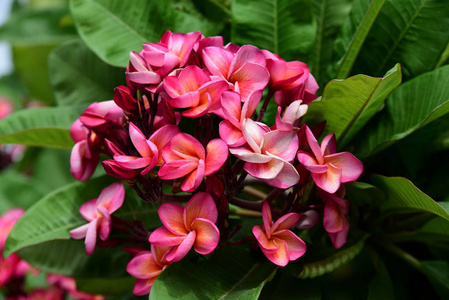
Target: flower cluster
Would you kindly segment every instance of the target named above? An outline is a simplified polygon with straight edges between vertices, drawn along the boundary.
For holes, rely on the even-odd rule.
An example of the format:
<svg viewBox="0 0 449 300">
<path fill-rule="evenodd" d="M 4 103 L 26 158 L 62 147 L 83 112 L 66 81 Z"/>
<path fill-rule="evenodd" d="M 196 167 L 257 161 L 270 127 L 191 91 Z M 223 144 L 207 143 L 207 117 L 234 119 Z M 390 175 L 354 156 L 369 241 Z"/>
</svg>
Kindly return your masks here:
<svg viewBox="0 0 449 300">
<path fill-rule="evenodd" d="M 276 265 L 285 266 L 289 261 L 298 259 L 306 252 L 306 245 L 290 227 L 303 228 L 315 226 L 322 210 L 324 228 L 328 233 L 334 246 L 339 249 L 346 241 L 349 225 L 345 217 L 348 212 L 348 202 L 344 200 L 344 183 L 357 180 L 363 169 L 362 163 L 349 152 L 337 153 L 335 136 L 331 134 L 318 141 L 324 126 L 318 126 L 312 129 L 301 123 L 310 103 L 317 98 L 318 86 L 307 65 L 298 61 L 287 62 L 276 54 L 248 45 L 238 46 L 231 43 L 224 45 L 222 37 L 204 37 L 200 32 L 174 33 L 167 31 L 158 43 L 145 43 L 141 52 L 131 52 L 126 70 L 127 85 L 116 87 L 113 100 L 91 104 L 70 129 L 75 143 L 71 157 L 71 172 L 77 180 L 86 180 L 93 175 L 102 153 L 111 157 L 101 162 L 107 174 L 126 181 L 145 202 L 162 203 L 158 212 L 163 225 L 150 233 L 147 248 L 137 252 L 128 265 L 128 272 L 137 278 L 134 294 L 140 295 L 148 293 L 156 277 L 167 266 L 182 259 L 192 248 L 201 255 L 209 254 L 219 245 L 232 244 L 233 231 L 229 226 L 229 204 L 261 212 L 263 224 L 254 226 L 252 240 L 257 241 L 262 252 Z M 86 251 L 93 253 L 98 228 L 102 241 L 109 237 L 110 215 L 122 202 L 122 193 L 114 189 L 106 201 L 103 192 L 98 200 L 87 203 L 79 210 L 90 223 L 71 231 L 73 238 L 86 238 Z M 239 199 L 244 187 L 255 182 L 261 183 L 273 189 L 262 202 Z M 302 196 L 315 185 L 318 197 L 313 204 Z M 171 194 L 163 187 L 171 185 Z M 184 206 L 172 202 L 188 202 Z M 121 200 L 113 200 L 118 193 Z"/>
</svg>

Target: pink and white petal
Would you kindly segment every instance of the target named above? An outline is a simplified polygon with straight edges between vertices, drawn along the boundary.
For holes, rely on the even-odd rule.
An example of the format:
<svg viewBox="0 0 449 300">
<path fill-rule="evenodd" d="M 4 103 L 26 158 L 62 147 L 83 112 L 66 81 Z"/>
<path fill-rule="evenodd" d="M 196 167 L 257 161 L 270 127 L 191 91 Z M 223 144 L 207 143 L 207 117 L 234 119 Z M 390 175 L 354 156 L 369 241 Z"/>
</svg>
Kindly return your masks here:
<svg viewBox="0 0 449 300">
<path fill-rule="evenodd" d="M 259 179 L 265 180 L 266 179 L 273 179 L 280 174 L 284 166 L 284 162 L 281 160 L 273 158 L 273 159 L 268 162 L 264 163 L 253 163 L 247 162 L 244 166 L 244 170 L 250 174 L 250 175 Z"/>
<path fill-rule="evenodd" d="M 235 127 L 240 128 L 241 126 L 240 121 L 242 109 L 241 104 L 240 96 L 238 93 L 231 91 L 225 91 L 222 95 L 221 100 L 221 104 L 223 111 L 223 112 L 226 117 L 228 122 L 232 123 Z"/>
<path fill-rule="evenodd" d="M 295 234 L 289 230 L 285 230 L 275 235 L 277 236 L 275 237 L 280 239 L 284 241 L 287 245 L 288 252 L 289 256 L 289 260 L 292 261 L 297 259 L 303 255 L 306 251 L 306 245 L 304 241 Z"/>
<path fill-rule="evenodd" d="M 346 220 L 345 227 L 342 231 L 335 233 L 328 233 L 329 236 L 332 242 L 334 247 L 337 249 L 341 248 L 346 242 L 347 241 L 347 237 L 349 230 L 349 224 Z"/>
<path fill-rule="evenodd" d="M 113 184 L 103 189 L 96 203 L 96 207 L 102 207 L 106 208 L 107 212 L 111 214 L 121 207 L 124 201 L 125 193 L 124 185 L 119 182 Z"/>
<path fill-rule="evenodd" d="M 208 176 L 214 173 L 220 169 L 223 165 L 227 159 L 229 153 L 227 144 L 221 139 L 213 139 L 207 144 L 206 149 L 206 154 L 205 167 L 204 176 Z"/>
<path fill-rule="evenodd" d="M 134 277 L 140 279 L 146 279 L 154 277 L 159 275 L 162 271 L 162 269 L 157 263 L 154 259 L 152 253 L 149 251 L 144 251 L 138 255 L 131 259 L 131 260 L 127 265 L 126 269 L 129 274 Z"/>
<path fill-rule="evenodd" d="M 164 227 L 159 227 L 152 232 L 149 238 L 149 241 L 152 245 L 160 247 L 171 247 L 176 246 L 182 243 L 187 235 L 178 235 L 174 234 Z"/>
<path fill-rule="evenodd" d="M 98 223 L 99 223 L 98 227 L 99 235 L 100 239 L 104 241 L 108 238 L 110 233 L 112 220 L 111 221 L 111 217 L 106 209 L 102 207 L 98 207 L 97 209 L 102 216 L 98 218 Z"/>
<path fill-rule="evenodd" d="M 82 204 L 79 210 L 80 214 L 89 222 L 93 221 L 97 216 L 97 212 L 96 207 L 98 199 L 97 197 L 96 199 L 92 199 Z"/>
<path fill-rule="evenodd" d="M 284 215 L 279 218 L 279 219 L 275 221 L 271 228 L 272 234 L 276 235 L 278 231 L 285 230 L 290 228 L 296 224 L 299 220 L 301 216 L 297 213 L 292 212 Z"/>
<path fill-rule="evenodd" d="M 185 208 L 178 204 L 169 203 L 165 203 L 160 206 L 158 210 L 158 214 L 160 219 L 167 230 L 168 230 L 174 234 L 179 235 L 184 235 L 188 233 L 188 231 L 186 228 L 184 220 L 184 212 Z"/>
<path fill-rule="evenodd" d="M 257 153 L 261 153 L 261 147 L 263 136 L 268 132 L 256 122 L 251 119 L 245 119 L 245 120 L 242 127 L 242 132 L 248 144 L 253 150 L 253 152 Z"/>
<path fill-rule="evenodd" d="M 89 256 L 90 255 L 94 252 L 96 243 L 98 223 L 98 219 L 95 219 L 91 222 L 90 222 L 86 232 L 85 245 L 86 252 Z"/>
<path fill-rule="evenodd" d="M 250 94 L 248 100 L 244 103 L 242 108 L 241 117 L 239 121 L 242 122 L 247 118 L 251 118 L 257 107 L 260 102 L 263 91 L 261 90 L 257 90 Z"/>
<path fill-rule="evenodd" d="M 205 159 L 205 152 L 204 148 L 198 140 L 192 136 L 188 134 L 184 133 L 177 133 L 172 139 L 170 143 L 170 148 L 173 152 L 181 157 L 188 159 L 193 159 L 191 158 L 200 159 Z"/>
<path fill-rule="evenodd" d="M 138 169 L 147 167 L 151 162 L 151 158 L 149 157 L 143 157 L 145 158 L 132 156 L 123 155 L 119 155 L 115 154 L 113 158 L 119 165 L 125 168 L 132 169 Z"/>
<path fill-rule="evenodd" d="M 277 188 L 285 189 L 290 187 L 298 183 L 300 178 L 300 176 L 297 170 L 294 166 L 287 162 L 284 162 L 282 170 L 280 172 L 275 178 L 271 179 L 263 179 L 263 181 L 274 187 L 279 187 Z"/>
<path fill-rule="evenodd" d="M 202 70 L 197 66 L 193 65 L 189 65 L 191 66 L 188 66 L 182 70 L 179 76 L 179 80 L 182 86 L 186 93 L 187 92 L 198 91 L 198 90 L 202 85 L 211 80 L 209 76 L 205 74 L 203 70 Z"/>
<path fill-rule="evenodd" d="M 357 180 L 363 171 L 363 165 L 361 161 L 357 159 L 354 155 L 348 152 L 342 152 L 334 154 L 325 156 L 325 161 L 342 170 L 342 174 L 341 181 L 343 183 L 349 182 Z"/>
<path fill-rule="evenodd" d="M 230 51 L 223 48 L 215 47 L 208 47 L 203 49 L 202 56 L 204 62 L 207 68 L 211 74 L 218 76 L 226 80 L 228 79 L 228 71 L 229 73 L 231 63 L 234 58 L 234 54 Z"/>
<path fill-rule="evenodd" d="M 307 142 L 311 149 L 319 165 L 320 164 L 324 164 L 324 160 L 322 152 L 317 140 L 312 132 L 309 127 L 305 126 Z"/>
<path fill-rule="evenodd" d="M 273 223 L 272 218 L 271 209 L 269 203 L 266 201 L 264 201 L 262 205 L 262 216 L 264 227 L 267 237 L 267 238 L 271 238 L 271 232 L 272 232 L 271 228 Z"/>
<path fill-rule="evenodd" d="M 185 192 L 192 192 L 196 190 L 203 180 L 204 176 L 205 165 L 204 161 L 201 158 L 198 162 L 198 164 L 197 168 L 187 175 L 181 185 L 181 190 Z"/>
<path fill-rule="evenodd" d="M 237 147 L 242 145 L 247 142 L 244 138 L 241 130 L 228 120 L 223 120 L 219 125 L 219 130 L 220 138 L 224 140 L 230 147 Z"/>
<path fill-rule="evenodd" d="M 202 218 L 196 218 L 192 225 L 192 230 L 196 232 L 196 237 L 194 245 L 194 249 L 198 254 L 206 255 L 214 251 L 217 246 L 220 239 L 220 233 L 216 225 L 208 219 Z"/>
<path fill-rule="evenodd" d="M 167 180 L 179 178 L 191 173 L 192 172 L 196 170 L 198 166 L 197 162 L 184 159 L 164 164 L 161 166 L 158 172 L 158 176 L 162 179 Z"/>
<path fill-rule="evenodd" d="M 301 150 L 301 151 L 298 152 L 297 157 L 300 163 L 308 170 L 313 173 L 317 173 L 319 174 L 327 172 L 328 168 L 328 166 L 319 164 L 318 163 L 314 157 L 310 154 Z"/>
<path fill-rule="evenodd" d="M 241 68 L 247 63 L 252 63 L 265 67 L 266 65 L 266 60 L 265 56 L 261 50 L 254 46 L 250 45 L 243 45 L 238 51 L 236 56 L 232 63 L 230 68 L 235 71 L 239 70 Z"/>
<path fill-rule="evenodd" d="M 87 232 L 89 225 L 89 223 L 86 224 L 81 226 L 74 229 L 70 231 L 70 235 L 72 239 L 82 239 L 86 237 Z"/>
<path fill-rule="evenodd" d="M 125 72 L 127 78 L 131 81 L 140 84 L 157 84 L 161 82 L 161 79 L 160 75 L 154 72 L 150 71 L 143 71 L 141 72 Z"/>
<path fill-rule="evenodd" d="M 267 252 L 274 252 L 278 250 L 279 249 L 279 245 L 275 244 L 272 240 L 267 238 L 266 232 L 264 231 L 260 225 L 255 225 L 252 230 L 252 232 L 258 242 L 259 245 L 262 250 Z"/>
<path fill-rule="evenodd" d="M 201 192 L 194 195 L 189 201 L 186 205 L 183 213 L 183 217 L 186 227 L 189 231 L 193 229 L 191 227 L 195 219 L 197 218 L 210 220 L 214 224 L 217 220 L 218 216 L 218 212 L 217 207 L 214 200 L 207 192 Z"/>
<path fill-rule="evenodd" d="M 322 141 L 321 146 L 321 152 L 324 156 L 337 153 L 336 152 L 336 141 L 335 134 L 331 133 L 332 134 L 328 134 Z"/>
<path fill-rule="evenodd" d="M 297 153 L 299 144 L 297 135 L 295 132 L 277 131 L 277 130 L 266 133 L 263 137 L 263 141 L 261 147 L 262 154 L 267 152 L 281 158 L 286 161 L 293 161 Z"/>
<path fill-rule="evenodd" d="M 251 94 L 256 91 L 264 89 L 269 81 L 270 76 L 268 70 L 263 66 L 256 64 L 251 63 L 247 63 L 236 72 L 231 75 L 229 81 L 234 83 L 238 83 L 239 88 L 242 99 L 242 102 L 246 102 Z"/>
<path fill-rule="evenodd" d="M 262 251 L 269 260 L 275 264 L 282 267 L 286 266 L 288 264 L 290 256 L 286 242 L 282 240 L 275 237 L 272 238 L 274 239 L 273 243 L 279 246 L 278 250 L 274 251 L 268 251 L 264 248 L 261 248 Z"/>
<path fill-rule="evenodd" d="M 333 167 L 329 165 L 328 166 L 328 171 L 324 173 L 319 174 L 317 173 L 311 173 L 313 179 L 315 183 L 318 187 L 331 194 L 336 192 L 340 186 L 341 182 L 341 169 Z"/>
<path fill-rule="evenodd" d="M 190 250 L 194 244 L 196 237 L 196 233 L 195 231 L 191 231 L 184 239 L 179 245 L 174 247 L 167 253 L 166 260 L 170 262 L 176 262 L 181 260 Z"/>
<path fill-rule="evenodd" d="M 253 150 L 246 145 L 238 147 L 229 149 L 230 152 L 237 157 L 242 160 L 251 163 L 266 163 L 272 160 L 273 158 L 267 155 L 258 153 L 254 153 Z"/>
<path fill-rule="evenodd" d="M 138 127 L 132 123 L 129 123 L 129 132 L 130 138 L 133 144 L 139 153 L 142 157 L 148 157 L 152 154 L 150 149 L 147 143 L 147 139 L 146 138 Z"/>
<path fill-rule="evenodd" d="M 134 286 L 133 290 L 133 294 L 137 296 L 143 296 L 149 294 L 151 290 L 152 285 L 156 279 L 158 277 L 150 277 L 152 278 L 144 279 L 137 279 Z"/>
<path fill-rule="evenodd" d="M 224 92 L 229 90 L 229 85 L 227 81 L 223 80 L 215 80 L 205 84 L 199 89 L 200 95 L 201 95 L 206 93 L 210 95 L 210 105 L 209 112 L 212 112 L 218 114 L 219 116 L 223 116 L 222 107 L 221 97 L 223 93 Z"/>
</svg>

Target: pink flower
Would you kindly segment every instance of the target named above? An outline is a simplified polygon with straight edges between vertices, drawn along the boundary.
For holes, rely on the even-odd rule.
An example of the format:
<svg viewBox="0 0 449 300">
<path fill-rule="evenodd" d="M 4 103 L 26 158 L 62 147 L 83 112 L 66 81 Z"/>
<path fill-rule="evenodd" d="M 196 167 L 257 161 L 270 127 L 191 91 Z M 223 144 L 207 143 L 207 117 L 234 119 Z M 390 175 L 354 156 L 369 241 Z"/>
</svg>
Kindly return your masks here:
<svg viewBox="0 0 449 300">
<path fill-rule="evenodd" d="M 78 291 L 76 287 L 76 283 L 75 279 L 70 277 L 54 274 L 47 274 L 47 282 L 51 285 L 55 287 L 60 288 L 66 291 L 69 295 L 75 299 L 84 300 L 103 300 L 105 297 L 101 295 L 93 295 L 85 293 Z M 52 300 L 55 298 L 48 298 Z M 65 298 L 60 298 L 63 299 Z"/>
<path fill-rule="evenodd" d="M 172 247 L 168 252 L 166 256 L 166 261 L 175 262 L 181 260 L 189 251 L 193 247 L 197 253 L 204 255 L 211 253 L 217 246 L 219 241 L 220 235 L 218 228 L 214 223 L 217 221 L 218 213 L 216 205 L 212 197 L 208 193 L 202 192 L 194 195 L 185 207 L 177 204 L 168 203 L 161 205 L 158 211 L 159 216 L 164 226 L 158 228 L 149 236 L 149 242 L 155 246 Z"/>
<path fill-rule="evenodd" d="M 89 255 L 93 253 L 95 248 L 97 236 L 97 231 L 99 231 L 99 236 L 101 240 L 105 241 L 109 236 L 111 228 L 111 214 L 121 207 L 124 201 L 125 191 L 122 183 L 115 183 L 103 189 L 98 198 L 90 200 L 81 206 L 79 212 L 89 223 L 79 227 L 70 231 L 70 236 L 74 239 L 81 239 L 85 238 L 86 253 Z"/>
<path fill-rule="evenodd" d="M 5 117 L 10 114 L 13 110 L 13 104 L 8 98 L 4 97 L 0 97 L 0 119 L 4 118 Z"/>
<path fill-rule="evenodd" d="M 281 113 L 282 109 L 280 105 L 278 108 L 276 118 L 275 128 L 282 131 L 292 131 L 295 127 L 298 128 L 301 117 L 306 113 L 308 109 L 308 105 L 302 104 L 302 100 L 297 100 L 288 105 L 281 119 Z"/>
<path fill-rule="evenodd" d="M 151 251 L 142 251 L 129 262 L 126 269 L 129 274 L 137 278 L 135 285 L 134 284 L 133 294 L 139 296 L 149 294 L 151 289 L 152 285 L 161 272 L 171 263 L 166 260 L 166 256 L 167 252 L 172 248 L 170 247 L 158 247 L 151 244 Z"/>
<path fill-rule="evenodd" d="M 203 177 L 211 175 L 220 169 L 228 157 L 228 148 L 225 142 L 220 139 L 214 139 L 209 142 L 206 147 L 206 151 L 199 141 L 190 135 L 185 133 L 177 133 L 171 140 L 162 150 L 162 157 L 164 162 L 159 170 L 158 174 L 161 179 L 167 180 L 174 179 L 186 176 L 180 188 L 185 192 L 192 192 L 201 184 Z"/>
<path fill-rule="evenodd" d="M 137 100 L 133 97 L 129 88 L 124 86 L 119 86 L 114 89 L 114 93 L 113 100 L 117 106 L 121 108 L 124 111 L 128 113 L 133 113 L 133 112 L 137 111 L 138 107 Z"/>
<path fill-rule="evenodd" d="M 166 92 L 172 99 L 168 101 L 172 107 L 181 108 L 191 108 L 181 113 L 183 116 L 190 117 L 199 117 L 209 112 L 215 112 L 221 108 L 220 98 L 222 93 L 229 89 L 227 82 L 222 80 L 211 81 L 211 78 L 198 67 L 193 65 L 192 66 L 188 66 L 180 72 L 179 76 L 168 76 L 164 78 L 164 87 Z"/>
<path fill-rule="evenodd" d="M 120 128 L 122 127 L 123 120 L 125 116 L 123 110 L 119 106 L 118 107 L 112 99 L 108 101 L 98 102 L 93 103 L 87 107 L 85 111 L 81 115 L 79 119 L 83 125 L 91 129 L 94 129 L 99 132 L 105 132 L 108 130 Z"/>
<path fill-rule="evenodd" d="M 268 202 L 263 202 L 262 209 L 263 227 L 259 225 L 255 225 L 252 230 L 253 233 L 256 238 L 261 249 L 267 258 L 275 264 L 282 267 L 287 265 L 289 261 L 294 261 L 303 255 L 306 250 L 306 244 L 299 237 L 289 230 L 300 218 L 299 213 L 289 213 L 281 217 L 273 225 L 271 211 Z"/>
<path fill-rule="evenodd" d="M 324 227 L 328 234 L 335 248 L 340 249 L 346 242 L 349 229 L 350 226 L 348 222 L 345 217 L 349 212 L 349 204 L 347 200 L 343 200 L 344 194 L 344 185 L 334 194 L 330 194 L 323 190 L 319 189 L 318 188 L 318 192 L 325 205 L 324 209 L 323 222 Z"/>
<path fill-rule="evenodd" d="M 143 176 L 156 166 L 160 166 L 163 161 L 161 155 L 161 150 L 179 131 L 178 127 L 174 125 L 167 125 L 161 128 L 152 134 L 148 140 L 136 125 L 129 123 L 129 135 L 134 146 L 141 157 L 119 154 L 115 154 L 113 158 L 119 165 L 127 169 L 137 169 L 146 168 L 140 172 Z"/>
<path fill-rule="evenodd" d="M 298 147 L 298 138 L 295 132 L 277 131 L 270 131 L 266 125 L 260 124 L 250 119 L 246 119 L 243 129 L 243 135 L 247 143 L 246 145 L 240 147 L 232 148 L 229 151 L 236 156 L 246 162 L 244 166 L 244 170 L 254 177 L 262 180 L 272 186 L 280 188 L 287 188 L 299 182 L 299 175 L 296 169 L 290 162 L 294 160 Z"/>
<path fill-rule="evenodd" d="M 236 147 L 241 146 L 246 143 L 246 141 L 242 132 L 242 127 L 245 120 L 251 118 L 259 103 L 262 92 L 260 91 L 253 92 L 242 106 L 241 97 L 237 92 L 227 91 L 222 94 L 221 104 L 222 102 L 222 110 L 225 118 L 226 119 L 219 124 L 219 133 L 221 138 L 231 147 Z"/>
<path fill-rule="evenodd" d="M 208 70 L 211 74 L 228 81 L 231 90 L 240 93 L 244 103 L 254 91 L 263 90 L 266 86 L 269 80 L 270 76 L 266 67 L 266 62 L 265 57 L 262 51 L 255 47 L 250 45 L 244 45 L 235 53 L 225 48 L 213 47 L 206 47 L 203 51 L 202 58 Z"/>
<path fill-rule="evenodd" d="M 340 184 L 357 180 L 363 171 L 363 165 L 355 156 L 348 152 L 336 153 L 336 142 L 334 134 L 330 134 L 325 137 L 322 142 L 321 147 L 310 129 L 306 126 L 306 135 L 307 141 L 314 155 L 312 155 L 304 151 L 299 151 L 297 156 L 300 163 L 303 164 L 306 169 L 310 171 L 313 179 L 317 186 L 322 189 L 331 194 L 336 192 L 339 188 Z"/>
<path fill-rule="evenodd" d="M 136 52 L 132 51 L 129 55 L 130 61 L 125 73 L 128 81 L 132 83 L 142 84 L 147 85 L 156 85 L 160 83 L 161 79 L 160 75 L 156 73 L 144 58 Z"/>
</svg>

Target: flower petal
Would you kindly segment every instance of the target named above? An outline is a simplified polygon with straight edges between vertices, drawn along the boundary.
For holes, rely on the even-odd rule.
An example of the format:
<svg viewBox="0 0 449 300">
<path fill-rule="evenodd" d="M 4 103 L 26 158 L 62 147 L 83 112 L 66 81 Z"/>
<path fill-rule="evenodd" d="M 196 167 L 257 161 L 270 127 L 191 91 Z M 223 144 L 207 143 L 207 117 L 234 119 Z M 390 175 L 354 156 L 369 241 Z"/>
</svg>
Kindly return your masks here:
<svg viewBox="0 0 449 300">
<path fill-rule="evenodd" d="M 300 218 L 300 214 L 292 212 L 284 215 L 274 222 L 274 223 L 271 228 L 273 236 L 274 235 L 275 235 L 277 231 L 285 230 L 290 228 L 296 224 Z"/>
<path fill-rule="evenodd" d="M 106 208 L 107 212 L 111 214 L 121 207 L 124 203 L 125 191 L 123 184 L 118 182 L 113 184 L 103 189 L 96 203 L 96 207 L 102 207 Z"/>
<path fill-rule="evenodd" d="M 186 176 L 181 186 L 181 190 L 185 192 L 192 192 L 196 190 L 203 180 L 204 176 L 205 164 L 203 160 L 202 159 L 198 161 L 198 164 L 196 170 L 194 170 Z"/>
<path fill-rule="evenodd" d="M 288 251 L 289 256 L 289 260 L 292 261 L 297 259 L 303 255 L 306 251 L 306 243 L 295 234 L 289 230 L 285 230 L 275 235 L 277 239 L 278 238 L 282 240 L 286 243 Z"/>
<path fill-rule="evenodd" d="M 283 240 L 273 237 L 273 243 L 279 246 L 278 250 L 274 251 L 268 251 L 264 249 L 266 248 L 261 248 L 262 251 L 269 260 L 275 264 L 282 267 L 286 266 L 288 264 L 290 256 L 287 245 L 287 243 Z"/>
<path fill-rule="evenodd" d="M 196 232 L 196 239 L 194 245 L 194 249 L 198 254 L 206 255 L 212 252 L 217 246 L 220 239 L 220 233 L 217 227 L 214 223 L 207 219 L 201 218 L 196 218 L 192 225 L 192 230 Z"/>
<path fill-rule="evenodd" d="M 89 225 L 89 223 L 86 224 L 81 226 L 74 229 L 70 231 L 70 235 L 72 239 L 82 239 L 86 237 L 87 232 Z"/>
<path fill-rule="evenodd" d="M 336 192 L 340 186 L 341 182 L 341 169 L 328 165 L 328 171 L 324 173 L 319 174 L 315 173 L 311 173 L 313 179 L 316 185 L 320 188 L 331 194 Z"/>
<path fill-rule="evenodd" d="M 262 153 L 270 152 L 269 153 L 281 158 L 286 161 L 293 161 L 296 155 L 298 148 L 299 144 L 297 134 L 294 132 L 276 131 L 267 132 L 263 137 L 263 142 L 261 148 Z"/>
<path fill-rule="evenodd" d="M 151 251 L 144 251 L 138 255 L 133 258 L 127 265 L 126 269 L 129 274 L 134 277 L 140 279 L 146 279 L 151 278 L 157 276 L 162 272 L 162 268 L 157 264 L 152 255 Z"/>
<path fill-rule="evenodd" d="M 192 230 L 191 227 L 195 219 L 199 218 L 202 219 L 206 219 L 214 223 L 217 221 L 218 216 L 218 212 L 217 207 L 214 200 L 207 192 L 201 192 L 194 195 L 189 201 L 186 205 L 183 215 L 183 219 L 185 223 L 188 230 Z"/>
<path fill-rule="evenodd" d="M 348 152 L 343 152 L 334 154 L 325 156 L 325 161 L 333 165 L 342 170 L 342 174 L 341 181 L 342 183 L 349 182 L 357 180 L 360 175 L 362 174 L 363 170 L 363 165 L 361 161 L 357 159 L 354 155 Z"/>
<path fill-rule="evenodd" d="M 187 235 L 178 235 L 174 234 L 164 227 L 159 227 L 152 232 L 149 238 L 149 241 L 152 245 L 162 247 L 169 247 L 176 246 L 182 243 Z"/>
<path fill-rule="evenodd" d="M 208 176 L 214 173 L 220 169 L 228 158 L 228 146 L 223 140 L 219 139 L 213 139 L 207 144 L 206 151 L 205 170 L 203 175 Z"/>
<path fill-rule="evenodd" d="M 96 204 L 98 200 L 96 199 L 92 199 L 82 204 L 79 210 L 80 214 L 89 222 L 93 221 L 97 216 Z"/>
<path fill-rule="evenodd" d="M 196 237 L 196 233 L 195 231 L 191 231 L 185 238 L 182 243 L 177 246 L 174 247 L 167 253 L 166 260 L 170 262 L 175 262 L 179 261 L 189 252 L 193 245 L 195 241 Z"/>
<path fill-rule="evenodd" d="M 185 208 L 178 204 L 169 203 L 165 203 L 159 207 L 158 212 L 160 219 L 165 227 L 171 232 L 176 235 L 184 235 L 188 233 L 184 221 L 184 216 L 183 218 Z"/>
<path fill-rule="evenodd" d="M 260 225 L 255 225 L 252 230 L 253 235 L 255 236 L 261 249 L 265 252 L 274 252 L 278 250 L 279 249 L 279 245 L 275 244 L 272 240 L 267 238 L 266 232 L 264 231 Z"/>
<path fill-rule="evenodd" d="M 97 235 L 98 219 L 95 219 L 91 222 L 90 222 L 86 232 L 85 245 L 86 252 L 89 256 L 93 253 L 95 248 Z"/>
<path fill-rule="evenodd" d="M 247 162 L 244 166 L 244 170 L 250 174 L 250 175 L 259 179 L 265 180 L 266 179 L 273 179 L 277 176 L 278 176 L 284 166 L 284 162 L 283 161 L 279 159 L 274 158 L 269 161 L 270 162 L 262 163 L 253 163 Z"/>
</svg>

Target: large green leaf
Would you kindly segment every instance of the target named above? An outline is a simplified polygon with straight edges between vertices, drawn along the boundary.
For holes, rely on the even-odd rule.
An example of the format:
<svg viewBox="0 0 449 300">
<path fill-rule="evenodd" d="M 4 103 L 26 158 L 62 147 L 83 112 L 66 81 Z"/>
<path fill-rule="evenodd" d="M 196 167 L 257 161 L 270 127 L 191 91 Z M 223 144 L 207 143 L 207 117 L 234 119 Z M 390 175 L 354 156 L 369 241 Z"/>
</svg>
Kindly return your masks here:
<svg viewBox="0 0 449 300">
<path fill-rule="evenodd" d="M 342 24 L 347 18 L 352 6 L 352 0 L 316 0 L 313 1 L 317 32 L 316 33 L 316 39 L 314 45 L 314 53 L 312 62 L 310 65 L 311 71 L 320 86 L 327 71 L 331 65 L 331 61 L 333 52 L 333 45 L 336 36 Z"/>
<path fill-rule="evenodd" d="M 26 247 L 54 240 L 70 238 L 69 231 L 87 223 L 79 213 L 79 209 L 82 204 L 91 199 L 98 197 L 102 189 L 111 183 L 112 178 L 106 176 L 84 182 L 76 182 L 61 188 L 49 194 L 27 210 L 25 214 L 16 224 L 8 237 L 7 243 L 5 247 L 5 253 L 6 255 Z M 123 206 L 113 215 L 119 218 L 131 221 L 137 218 L 147 222 L 145 223 L 151 227 L 158 226 L 159 222 L 157 216 L 157 206 L 146 203 L 134 196 L 134 192 L 127 188 L 127 196 Z"/>
<path fill-rule="evenodd" d="M 437 292 L 442 299 L 447 299 L 449 296 L 449 261 L 439 261 L 433 260 L 435 261 L 423 261 L 420 263 L 421 269 L 427 276 Z"/>
<path fill-rule="evenodd" d="M 434 69 L 438 63 L 449 41 L 449 35 L 447 31 L 449 27 L 449 6 L 446 1 L 436 0 L 387 0 L 378 15 L 365 41 L 353 68 L 353 74 L 363 73 L 378 76 L 384 73 L 396 63 L 401 63 L 405 77 L 410 78 Z"/>
<path fill-rule="evenodd" d="M 18 111 L 0 120 L 0 143 L 9 143 L 54 148 L 72 149 L 73 145 L 69 130 L 71 125 L 80 115 L 84 110 L 86 106 L 70 107 L 49 107 L 26 109 Z"/>
<path fill-rule="evenodd" d="M 385 0 L 359 0 L 353 2 L 352 10 L 350 16 L 342 26 L 341 31 L 335 44 L 335 48 L 340 58 L 338 65 L 338 70 L 335 78 L 345 79 L 349 75 L 354 63 L 363 44 L 377 16 L 385 2 Z"/>
<path fill-rule="evenodd" d="M 50 54 L 49 63 L 50 82 L 51 82 L 56 100 L 59 105 L 72 105 L 82 103 L 89 103 L 112 99 L 115 87 L 126 84 L 125 75 L 125 70 L 107 65 L 85 46 L 83 42 L 78 40 L 63 45 L 56 49 Z"/>
<path fill-rule="evenodd" d="M 213 24 L 204 18 L 200 19 L 177 9 L 167 1 L 147 0 L 133 0 L 132 2 L 120 0 L 70 0 L 71 12 L 79 33 L 88 46 L 102 59 L 110 64 L 123 67 L 128 65 L 129 51 L 141 51 L 143 43 L 159 41 L 163 33 L 167 30 L 179 32 L 189 32 L 199 30 L 205 35 L 216 34 Z"/>
<path fill-rule="evenodd" d="M 317 102 L 312 102 L 307 113 L 304 117 L 307 124 L 319 123 L 326 120 L 326 124 L 325 133 L 334 133 L 339 142 L 339 146 L 343 146 L 354 137 L 354 136 L 380 109 L 389 93 L 399 85 L 401 81 L 401 67 L 397 65 L 386 74 L 384 78 L 376 78 L 363 75 L 354 76 L 342 81 L 340 80 L 334 80 L 328 83 L 324 89 L 321 101 Z"/>
<path fill-rule="evenodd" d="M 313 45 L 313 38 L 315 31 L 314 24 L 311 22 L 312 18 L 312 9 L 307 1 L 301 0 L 233 0 L 231 8 L 232 19 L 231 28 L 231 40 L 238 44 L 252 44 L 262 49 L 266 49 L 280 55 L 283 58 L 287 60 L 298 59 L 298 54 L 307 54 Z"/>
<path fill-rule="evenodd" d="M 257 256 L 250 252 L 247 246 L 233 247 L 226 246 L 220 248 L 207 257 L 196 262 L 187 258 L 171 265 L 161 273 L 153 285 L 150 295 L 150 299 L 257 299 L 264 284 L 276 270 L 276 266 L 264 258 Z"/>
<path fill-rule="evenodd" d="M 387 177 L 379 175 L 374 175 L 371 180 L 373 184 L 383 191 L 387 197 L 386 201 L 383 201 L 380 208 L 385 211 L 393 210 L 396 212 L 415 210 L 431 213 L 449 221 L 449 215 L 448 210 L 446 210 L 440 205 L 420 190 L 411 182 L 405 178 L 399 177 Z"/>
<path fill-rule="evenodd" d="M 379 151 L 390 145 L 394 142 L 407 136 L 413 132 L 449 112 L 449 66 L 445 66 L 434 71 L 427 73 L 407 82 L 396 89 L 389 97 L 386 102 L 386 107 L 359 134 L 356 145 L 356 153 L 358 157 L 366 157 Z"/>
</svg>

